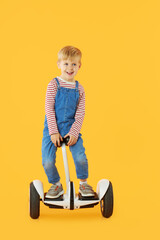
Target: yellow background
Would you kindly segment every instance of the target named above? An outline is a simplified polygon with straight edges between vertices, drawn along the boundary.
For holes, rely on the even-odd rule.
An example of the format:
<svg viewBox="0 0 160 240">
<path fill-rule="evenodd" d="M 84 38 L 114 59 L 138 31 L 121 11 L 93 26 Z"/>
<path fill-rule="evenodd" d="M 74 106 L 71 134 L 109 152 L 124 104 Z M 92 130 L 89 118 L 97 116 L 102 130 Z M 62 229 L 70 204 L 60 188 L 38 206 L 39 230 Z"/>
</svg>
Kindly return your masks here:
<svg viewBox="0 0 160 240">
<path fill-rule="evenodd" d="M 159 227 L 160 211 L 160 182 L 159 178 L 160 166 L 160 154 L 159 150 L 160 140 L 160 46 L 160 5 L 158 0 L 136 0 L 132 1 L 124 0 L 75 1 L 71 0 L 65 1 L 44 1 L 40 0 L 32 1 L 16 1 L 0 0 L 0 42 L 1 70 L 0 77 L 1 81 L 0 94 L 1 112 L 0 151 L 1 159 L 0 190 L 1 194 L 0 213 L 1 239 L 56 239 L 60 238 L 81 239 L 97 239 L 104 238 L 112 240 L 121 239 L 160 239 Z M 43 180 L 45 192 L 50 186 L 41 164 L 41 146 L 44 116 L 45 97 L 47 85 L 52 78 L 60 74 L 56 64 L 58 51 L 66 45 L 72 45 L 81 49 L 83 54 L 82 61 L 82 67 L 76 78 L 84 86 L 86 94 L 86 113 L 82 131 L 84 142 L 89 163 L 89 177 L 88 182 L 96 189 L 97 182 L 103 178 L 110 179 L 113 185 L 115 201 L 113 216 L 109 219 L 102 218 L 99 205 L 92 209 L 84 209 L 72 211 L 51 209 L 41 204 L 41 217 L 37 220 L 32 220 L 29 216 L 29 183 L 34 179 Z M 61 176 L 61 180 L 65 189 L 65 180 L 61 149 L 57 153 L 57 165 Z M 70 152 L 68 152 L 71 177 L 78 192 L 78 182 Z"/>
</svg>

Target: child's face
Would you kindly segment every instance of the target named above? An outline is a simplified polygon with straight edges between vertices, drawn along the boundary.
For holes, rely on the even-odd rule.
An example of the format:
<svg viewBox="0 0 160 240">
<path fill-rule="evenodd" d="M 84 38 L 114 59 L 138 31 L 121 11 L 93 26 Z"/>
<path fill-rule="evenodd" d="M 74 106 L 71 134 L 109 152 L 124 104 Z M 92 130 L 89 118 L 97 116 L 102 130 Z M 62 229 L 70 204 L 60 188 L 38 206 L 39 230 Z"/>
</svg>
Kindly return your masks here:
<svg viewBox="0 0 160 240">
<path fill-rule="evenodd" d="M 71 58 L 65 59 L 67 60 L 61 59 L 61 60 L 57 62 L 58 68 L 61 69 L 61 78 L 62 78 L 67 81 L 72 81 L 70 82 L 74 81 L 74 77 L 75 77 L 81 65 L 80 62 L 80 58 L 78 57 L 74 57 L 76 58 Z"/>
</svg>

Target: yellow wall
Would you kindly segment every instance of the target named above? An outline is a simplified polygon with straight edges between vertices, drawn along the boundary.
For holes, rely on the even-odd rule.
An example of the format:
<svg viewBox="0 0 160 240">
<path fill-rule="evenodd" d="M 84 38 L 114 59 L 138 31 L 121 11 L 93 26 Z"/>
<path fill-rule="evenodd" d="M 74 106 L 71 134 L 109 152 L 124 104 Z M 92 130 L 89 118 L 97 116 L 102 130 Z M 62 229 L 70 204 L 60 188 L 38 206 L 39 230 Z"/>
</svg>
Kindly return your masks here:
<svg viewBox="0 0 160 240">
<path fill-rule="evenodd" d="M 0 3 L 0 52 L 1 57 L 0 68 L 1 85 L 0 89 L 1 119 L 0 143 L 1 149 L 1 171 L 0 178 L 1 186 L 0 221 L 2 239 L 48 239 L 52 238 L 89 239 L 105 238 L 110 240 L 147 239 L 159 239 L 160 193 L 160 182 L 159 178 L 160 158 L 159 146 L 160 142 L 160 68 L 160 19 L 159 15 L 160 9 L 159 1 L 153 0 L 139 0 L 131 1 L 123 0 L 75 1 L 71 0 L 65 1 L 43 1 L 39 0 L 29 1 L 7 0 Z M 64 210 L 53 210 L 41 204 L 41 215 L 38 221 L 29 218 L 29 183 L 34 179 L 43 180 L 45 191 L 50 187 L 41 164 L 41 146 L 44 116 L 44 108 L 46 88 L 50 80 L 60 74 L 56 64 L 58 50 L 66 45 L 72 45 L 81 49 L 83 54 L 82 61 L 82 67 L 78 74 L 76 79 L 84 86 L 86 94 L 86 114 L 82 130 L 83 137 L 89 164 L 89 177 L 88 182 L 96 189 L 97 182 L 102 178 L 109 178 L 113 184 L 115 200 L 114 213 L 110 219 L 104 219 L 101 215 L 99 205 L 92 209 L 85 209 L 72 211 Z M 61 180 L 65 189 L 65 181 L 61 150 L 60 148 L 57 155 L 57 165 L 61 176 Z M 77 192 L 78 190 L 78 182 L 70 152 L 68 152 L 71 177 L 75 182 Z"/>
</svg>

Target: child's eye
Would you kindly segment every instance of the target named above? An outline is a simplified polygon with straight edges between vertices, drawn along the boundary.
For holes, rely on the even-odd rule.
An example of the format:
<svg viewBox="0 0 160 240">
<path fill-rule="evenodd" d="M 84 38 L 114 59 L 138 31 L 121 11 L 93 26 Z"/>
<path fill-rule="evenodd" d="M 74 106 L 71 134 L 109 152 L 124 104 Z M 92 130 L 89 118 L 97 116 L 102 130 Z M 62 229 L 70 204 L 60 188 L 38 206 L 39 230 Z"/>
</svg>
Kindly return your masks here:
<svg viewBox="0 0 160 240">
<path fill-rule="evenodd" d="M 66 65 L 68 65 L 68 63 L 63 64 Z"/>
<path fill-rule="evenodd" d="M 75 62 L 73 65 L 74 66 L 76 66 Z"/>
</svg>

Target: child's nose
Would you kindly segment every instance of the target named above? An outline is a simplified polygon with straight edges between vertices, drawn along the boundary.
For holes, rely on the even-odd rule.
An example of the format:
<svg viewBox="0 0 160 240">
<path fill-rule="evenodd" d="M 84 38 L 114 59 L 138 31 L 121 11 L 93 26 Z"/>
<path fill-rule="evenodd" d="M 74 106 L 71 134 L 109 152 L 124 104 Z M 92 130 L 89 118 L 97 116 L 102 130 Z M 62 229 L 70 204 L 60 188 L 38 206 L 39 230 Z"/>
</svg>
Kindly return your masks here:
<svg viewBox="0 0 160 240">
<path fill-rule="evenodd" d="M 73 68 L 72 64 L 71 66 L 70 64 L 69 69 L 72 70 Z"/>
<path fill-rule="evenodd" d="M 74 69 L 71 67 L 70 66 L 69 71 L 72 71 Z"/>
</svg>

